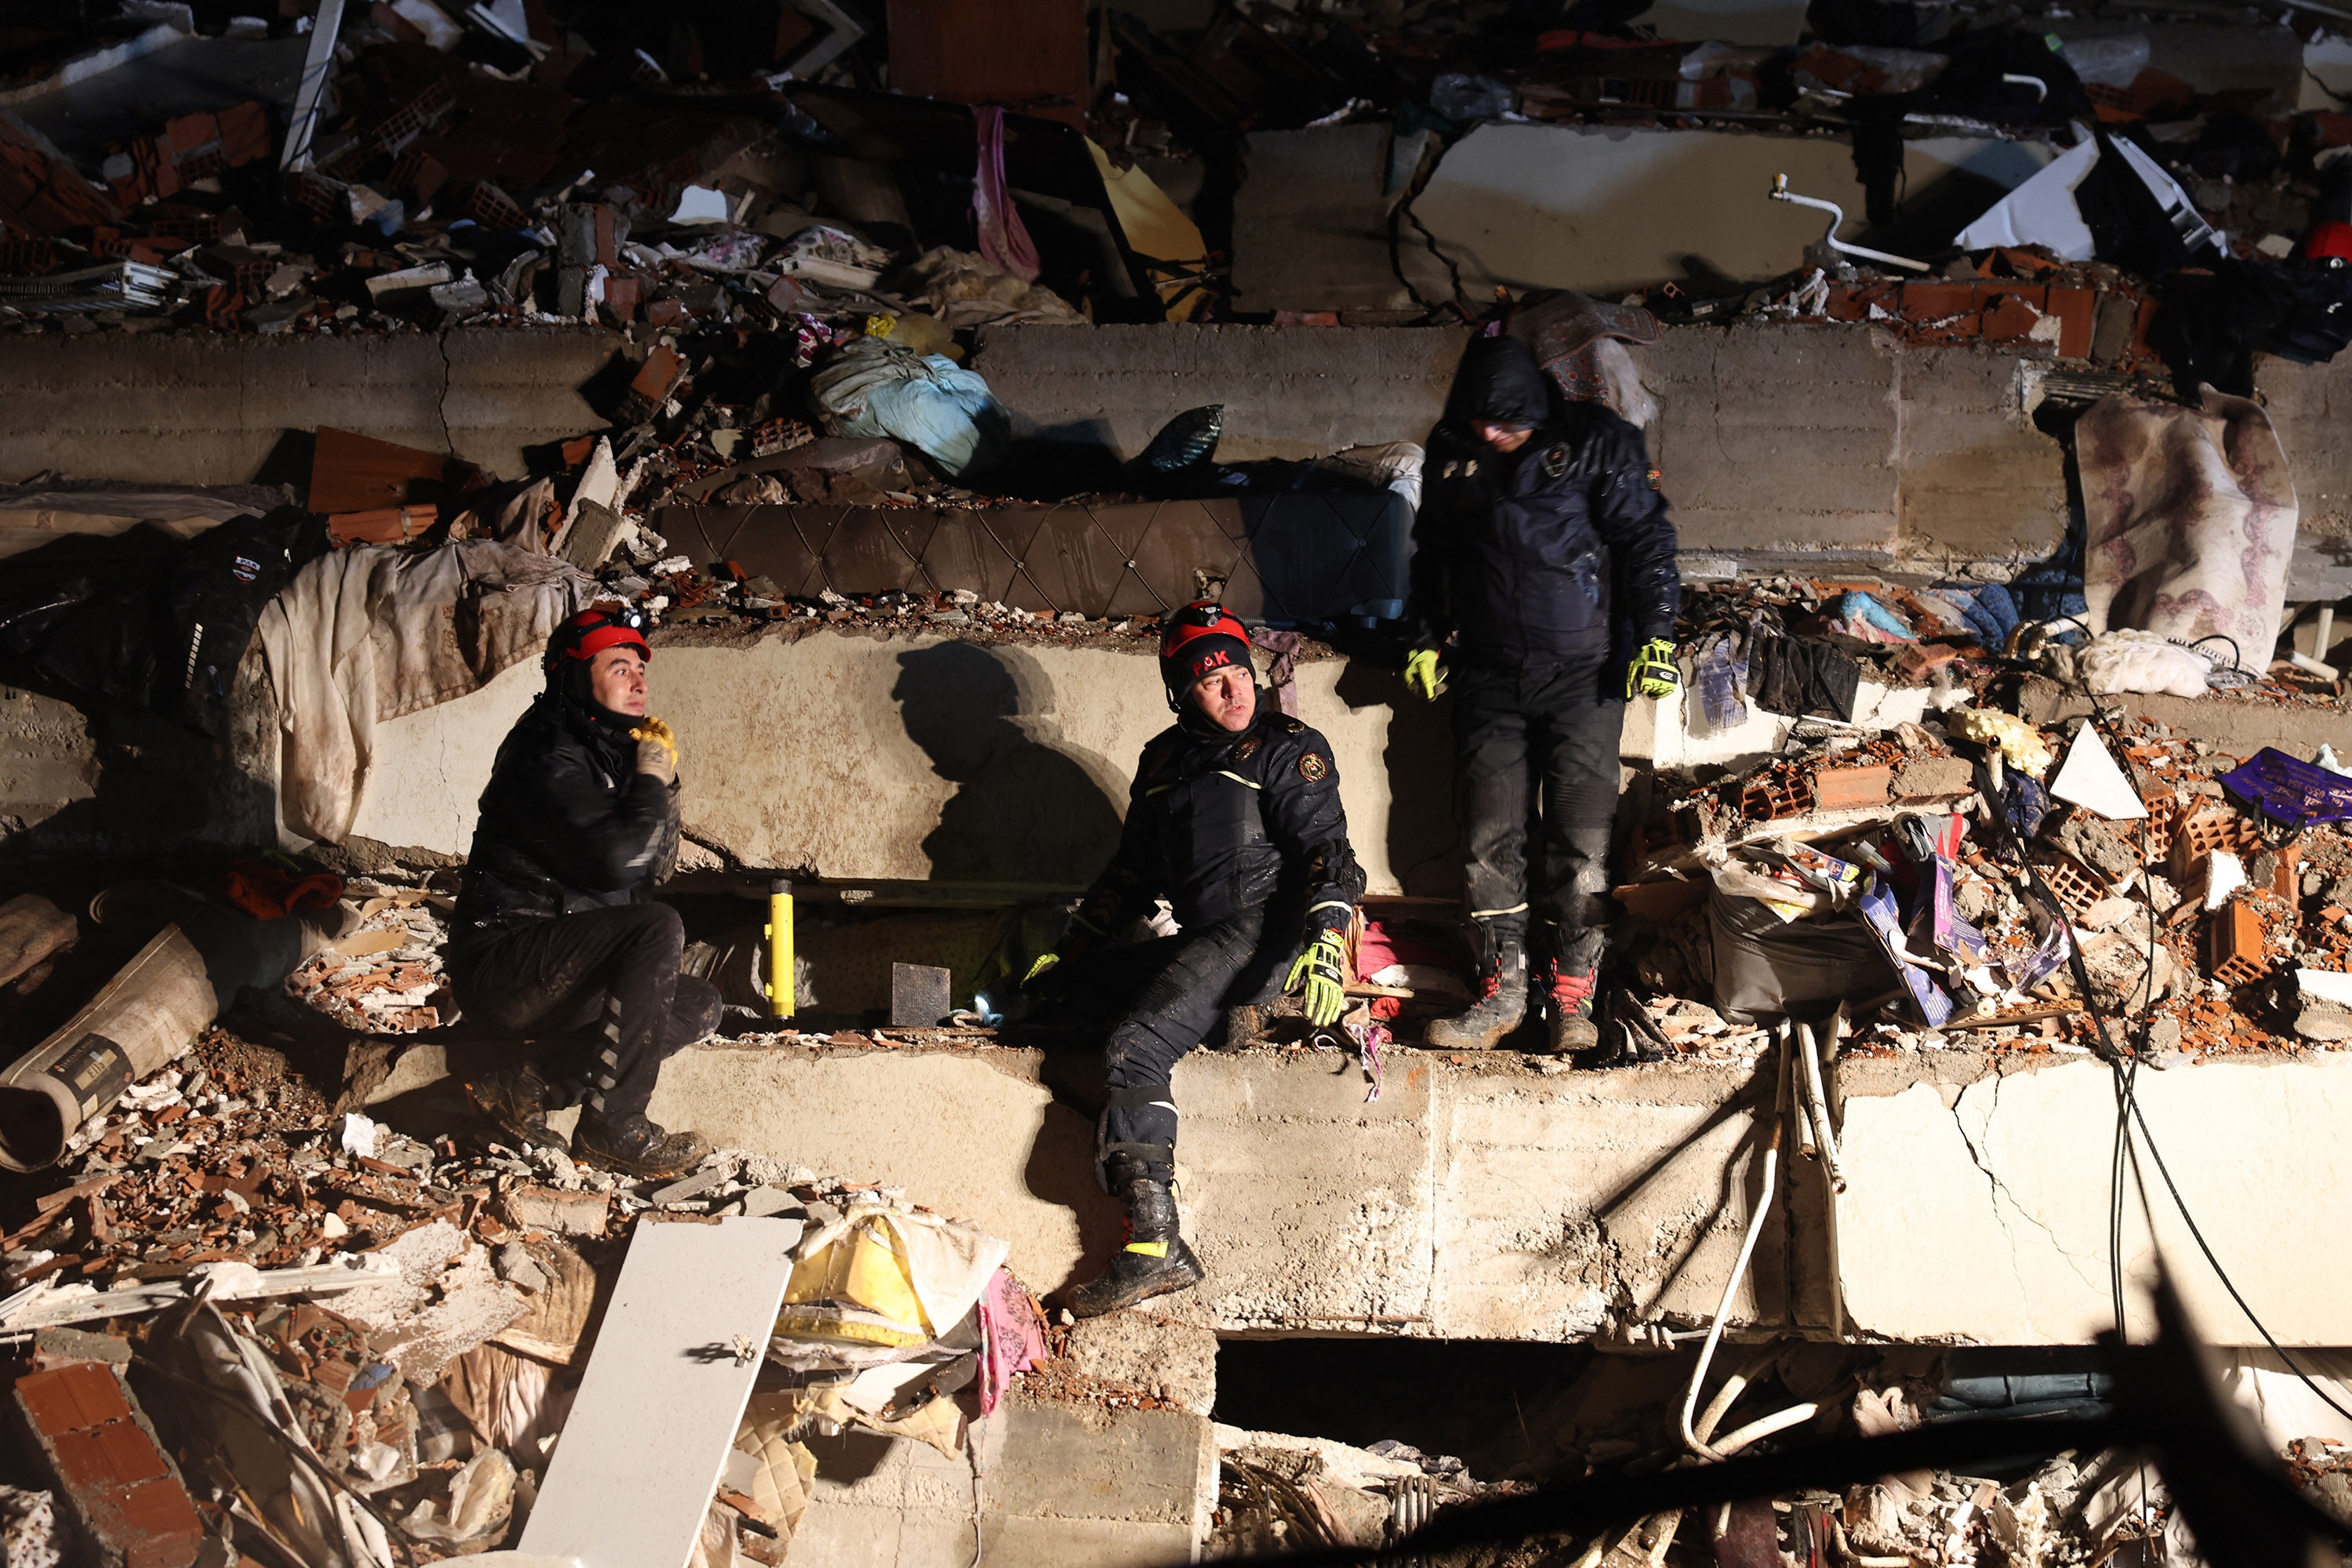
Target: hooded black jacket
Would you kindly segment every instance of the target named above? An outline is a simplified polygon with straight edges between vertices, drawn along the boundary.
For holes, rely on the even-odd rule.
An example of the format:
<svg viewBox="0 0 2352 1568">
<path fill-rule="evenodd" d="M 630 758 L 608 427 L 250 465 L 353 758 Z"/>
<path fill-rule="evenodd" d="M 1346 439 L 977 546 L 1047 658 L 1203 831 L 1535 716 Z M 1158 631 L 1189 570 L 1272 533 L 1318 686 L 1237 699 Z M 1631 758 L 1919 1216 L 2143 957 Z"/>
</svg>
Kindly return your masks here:
<svg viewBox="0 0 2352 1568">
<path fill-rule="evenodd" d="M 645 900 L 676 857 L 679 821 L 677 785 L 635 771 L 636 742 L 620 727 L 595 720 L 579 700 L 553 689 L 540 696 L 503 742 L 479 804 L 478 824 L 453 921 L 452 946 L 529 921 Z"/>
<path fill-rule="evenodd" d="M 1475 338 L 1464 354 L 1443 419 L 1431 437 L 1424 469 L 1425 499 L 1416 521 L 1412 577 L 1416 617 L 1430 646 L 1454 637 L 1462 658 L 1474 666 L 1510 669 L 1626 658 L 1638 644 L 1672 636 L 1680 594 L 1675 536 L 1637 428 L 1595 404 L 1560 402 L 1527 344 L 1509 338 Z M 1480 420 L 1534 426 L 1528 440 L 1514 453 L 1500 453 L 1475 436 L 1474 425 Z"/>
<path fill-rule="evenodd" d="M 1072 933 L 1084 942 L 1118 934 L 1166 897 L 1180 925 L 1189 929 L 1264 905 L 1268 933 L 1295 928 L 1306 941 L 1325 931 L 1344 931 L 1366 881 L 1349 847 L 1330 745 L 1317 731 L 1278 710 L 1269 693 L 1260 691 L 1257 718 L 1240 733 L 1217 729 L 1189 708 L 1181 721 L 1147 743 L 1140 757 L 1118 850 L 1079 906 Z"/>
</svg>

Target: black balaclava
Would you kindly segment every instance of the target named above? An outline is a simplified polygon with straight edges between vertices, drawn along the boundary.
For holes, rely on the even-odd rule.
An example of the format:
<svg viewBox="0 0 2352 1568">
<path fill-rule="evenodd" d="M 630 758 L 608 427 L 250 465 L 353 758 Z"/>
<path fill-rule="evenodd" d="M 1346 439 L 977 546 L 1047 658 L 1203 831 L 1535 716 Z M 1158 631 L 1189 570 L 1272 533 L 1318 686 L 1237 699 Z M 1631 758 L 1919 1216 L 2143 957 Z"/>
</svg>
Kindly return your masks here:
<svg viewBox="0 0 2352 1568">
<path fill-rule="evenodd" d="M 1443 422 L 1465 434 L 1472 425 L 1481 421 L 1530 427 L 1543 426 L 1552 418 L 1554 406 L 1550 384 L 1528 344 L 1508 336 L 1474 337 L 1464 352 L 1448 396 Z"/>
</svg>

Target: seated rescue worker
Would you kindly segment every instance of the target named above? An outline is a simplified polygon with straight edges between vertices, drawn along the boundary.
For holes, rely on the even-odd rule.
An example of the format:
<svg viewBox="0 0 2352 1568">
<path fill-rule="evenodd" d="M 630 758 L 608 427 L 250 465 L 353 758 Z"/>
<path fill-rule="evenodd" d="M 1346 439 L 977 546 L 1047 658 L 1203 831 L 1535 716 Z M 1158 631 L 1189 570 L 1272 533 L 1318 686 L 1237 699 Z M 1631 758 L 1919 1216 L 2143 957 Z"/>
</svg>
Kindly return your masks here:
<svg viewBox="0 0 2352 1568">
<path fill-rule="evenodd" d="M 1160 672 L 1177 722 L 1147 743 L 1137 770 L 1118 850 L 1078 908 L 1059 946 L 1029 971 L 1032 984 L 1057 963 L 1067 963 L 1053 989 L 1088 986 L 1086 970 L 1147 977 L 1106 1042 L 1108 1099 L 1097 1134 L 1097 1177 L 1127 1209 L 1128 1240 L 1104 1274 L 1074 1289 L 1066 1303 L 1076 1317 L 1094 1316 L 1198 1284 L 1205 1272 L 1180 1234 L 1173 1188 L 1178 1116 L 1170 1079 L 1174 1067 L 1229 1010 L 1304 985 L 1307 1015 L 1318 1028 L 1335 1023 L 1344 1005 L 1345 934 L 1365 880 L 1349 847 L 1330 745 L 1318 731 L 1282 712 L 1255 685 L 1246 629 L 1217 604 L 1202 601 L 1171 616 L 1160 650 Z M 1179 933 L 1129 948 L 1103 951 L 1164 897 L 1171 905 Z"/>
<path fill-rule="evenodd" d="M 646 717 L 646 644 L 638 613 L 609 603 L 580 612 L 556 630 L 542 658 L 548 685 L 502 742 L 485 794 L 454 920 L 446 966 L 459 1006 L 469 1020 L 545 1045 L 545 1053 L 468 1082 L 466 1089 L 478 1110 L 513 1135 L 530 1142 L 561 1143 L 544 1120 L 551 1110 L 583 1100 L 571 1152 L 590 1163 L 648 1178 L 691 1172 L 710 1151 L 698 1133 L 666 1131 L 645 1115 L 662 1060 L 715 1028 L 722 1009 L 716 988 L 679 971 L 685 934 L 677 910 L 650 898 L 676 856 L 680 821 L 675 740 L 662 720 Z"/>
</svg>

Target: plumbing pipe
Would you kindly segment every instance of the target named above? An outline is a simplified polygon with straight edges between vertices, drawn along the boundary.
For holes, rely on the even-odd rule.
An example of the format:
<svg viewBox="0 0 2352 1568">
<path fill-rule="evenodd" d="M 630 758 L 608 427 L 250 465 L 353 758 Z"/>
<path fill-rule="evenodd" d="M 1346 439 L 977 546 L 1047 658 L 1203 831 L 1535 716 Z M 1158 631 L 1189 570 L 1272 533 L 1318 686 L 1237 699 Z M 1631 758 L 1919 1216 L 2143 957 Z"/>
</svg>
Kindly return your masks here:
<svg viewBox="0 0 2352 1568">
<path fill-rule="evenodd" d="M 1748 1225 L 1740 1248 L 1710 1327 L 1680 1411 L 1680 1435 L 1687 1449 L 1704 1458 L 1716 1459 L 1724 1457 L 1695 1432 L 1692 1419 L 1698 1394 L 1737 1292 L 1746 1274 L 1774 1194 L 1776 1172 L 1789 1094 L 1787 1061 L 1784 1053 L 1771 1131 L 1761 1153 L 1761 1191 Z"/>
<path fill-rule="evenodd" d="M 1796 1071 L 1794 1052 L 1798 1049 L 1795 1021 L 1784 1016 L 1780 1027 L 1780 1053 L 1783 1074 L 1782 1086 L 1784 1105 L 1796 1092 L 1793 1086 Z M 1799 1100 L 1794 1120 L 1799 1153 L 1807 1160 L 1818 1160 L 1819 1150 L 1810 1115 Z"/>
<path fill-rule="evenodd" d="M 2001 79 L 2004 84 L 2030 86 L 2036 89 L 2037 105 L 2047 100 L 2048 83 L 2041 77 L 2014 73 L 2003 73 Z"/>
<path fill-rule="evenodd" d="M 1743 1426 L 1717 1441 L 1715 1447 L 1726 1458 L 1763 1437 L 1813 1418 L 1820 1407 L 1816 1403 L 1801 1403 Z"/>
<path fill-rule="evenodd" d="M 1769 194 L 1769 199 L 1793 204 L 1830 213 L 1832 218 L 1822 242 L 1842 254 L 1859 257 L 1922 273 L 1929 272 L 1930 267 L 1926 263 L 1846 243 L 1836 238 L 1836 231 L 1845 219 L 1843 208 L 1837 204 L 1792 193 L 1787 190 L 1787 175 L 1777 174 L 1772 188 Z"/>
<path fill-rule="evenodd" d="M 1802 1069 L 1801 1087 L 1822 1160 L 1833 1194 L 1843 1194 L 1847 1186 L 1834 1142 L 1834 1133 L 1823 1088 L 1816 1038 L 1810 1025 L 1796 1023 L 1798 1058 Z"/>
</svg>

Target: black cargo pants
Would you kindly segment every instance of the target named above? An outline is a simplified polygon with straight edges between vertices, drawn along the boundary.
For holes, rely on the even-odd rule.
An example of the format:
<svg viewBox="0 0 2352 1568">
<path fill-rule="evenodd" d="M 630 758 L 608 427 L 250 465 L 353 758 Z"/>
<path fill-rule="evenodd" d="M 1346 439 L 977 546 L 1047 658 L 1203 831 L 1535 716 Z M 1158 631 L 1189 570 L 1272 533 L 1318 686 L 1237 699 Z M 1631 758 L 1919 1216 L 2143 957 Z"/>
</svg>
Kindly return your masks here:
<svg viewBox="0 0 2352 1568">
<path fill-rule="evenodd" d="M 1147 942 L 1113 949 L 1070 962 L 1071 974 L 1057 978 L 1057 989 L 1075 998 L 1129 997 L 1104 1046 L 1108 1098 L 1097 1124 L 1097 1177 L 1109 1191 L 1111 1162 L 1139 1162 L 1149 1180 L 1171 1183 L 1179 1116 L 1171 1082 L 1174 1065 L 1200 1044 L 1230 1008 L 1269 1000 L 1277 994 L 1298 948 L 1294 941 L 1264 945 L 1265 910 L 1261 906 Z"/>
<path fill-rule="evenodd" d="M 457 1004 L 468 1021 L 542 1043 L 540 1071 L 561 1089 L 578 1086 L 587 1107 L 608 1119 L 645 1113 L 664 1059 L 717 1027 L 723 1005 L 716 987 L 678 971 L 685 939 L 680 917 L 671 906 L 648 901 L 530 921 L 454 946 L 447 965 Z"/>
<path fill-rule="evenodd" d="M 1459 763 L 1458 795 L 1465 851 L 1465 900 L 1484 965 L 1505 944 L 1527 945 L 1532 964 L 1551 959 L 1564 974 L 1591 974 L 1600 963 L 1608 918 L 1609 850 L 1619 787 L 1619 752 L 1625 706 L 1620 666 L 1605 661 L 1513 670 L 1465 668 L 1451 677 Z"/>
</svg>

